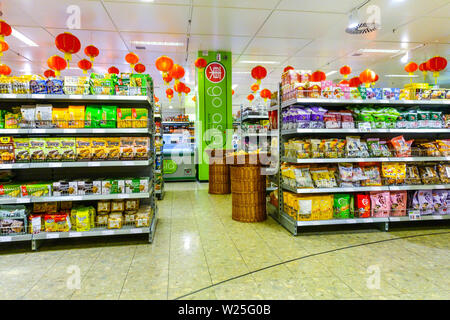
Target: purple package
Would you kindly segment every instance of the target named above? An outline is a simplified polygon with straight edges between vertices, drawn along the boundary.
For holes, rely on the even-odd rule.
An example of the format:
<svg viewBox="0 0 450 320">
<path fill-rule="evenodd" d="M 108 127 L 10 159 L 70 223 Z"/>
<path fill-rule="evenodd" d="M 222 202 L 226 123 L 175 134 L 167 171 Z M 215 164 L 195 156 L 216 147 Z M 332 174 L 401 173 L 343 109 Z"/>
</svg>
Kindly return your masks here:
<svg viewBox="0 0 450 320">
<path fill-rule="evenodd" d="M 435 212 L 437 214 L 445 215 L 448 214 L 448 205 L 447 201 L 448 197 L 448 190 L 432 190 L 433 203 Z"/>
<path fill-rule="evenodd" d="M 428 215 L 433 214 L 434 210 L 433 203 L 433 198 L 431 190 L 420 190 L 417 196 L 420 209 L 420 214 L 423 215 Z"/>
<path fill-rule="evenodd" d="M 300 108 L 301 109 L 297 109 L 297 114 L 295 118 L 296 118 L 297 128 L 309 128 L 310 121 L 311 117 L 311 113 L 305 110 Z"/>
</svg>

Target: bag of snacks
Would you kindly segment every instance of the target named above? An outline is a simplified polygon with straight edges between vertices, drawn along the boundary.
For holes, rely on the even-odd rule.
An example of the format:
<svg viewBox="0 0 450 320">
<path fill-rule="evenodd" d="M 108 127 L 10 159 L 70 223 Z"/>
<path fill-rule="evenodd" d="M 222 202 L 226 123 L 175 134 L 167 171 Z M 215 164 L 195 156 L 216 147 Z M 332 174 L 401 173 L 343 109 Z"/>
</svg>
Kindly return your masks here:
<svg viewBox="0 0 450 320">
<path fill-rule="evenodd" d="M 406 184 L 411 185 L 418 185 L 422 184 L 422 182 L 420 176 L 418 167 L 415 165 L 408 165 L 406 169 L 406 175 L 405 180 Z"/>
<path fill-rule="evenodd" d="M 360 137 L 352 137 L 348 136 L 350 137 L 346 137 L 346 151 L 347 157 L 352 158 L 356 158 L 361 157 L 361 148 Z"/>
<path fill-rule="evenodd" d="M 422 181 L 425 184 L 431 185 L 432 184 L 440 184 L 440 180 L 437 172 L 435 166 L 429 165 L 425 165 L 427 166 L 423 166 L 419 167 L 419 170 Z"/>
<path fill-rule="evenodd" d="M 440 153 L 440 155 L 445 156 L 450 156 L 450 140 L 436 140 L 436 142 L 438 149 Z"/>
<path fill-rule="evenodd" d="M 406 214 L 407 193 L 406 191 L 391 191 L 390 195 L 391 199 L 391 215 L 394 216 L 405 216 Z"/>
<path fill-rule="evenodd" d="M 374 217 L 388 217 L 390 213 L 391 208 L 391 204 L 390 193 L 388 192 L 370 192 L 371 204 L 371 215 Z"/>
<path fill-rule="evenodd" d="M 313 188 L 313 182 L 310 171 L 309 166 L 300 166 L 298 167 L 293 169 L 294 176 L 297 188 Z"/>
<path fill-rule="evenodd" d="M 329 169 L 325 167 L 321 167 L 323 168 L 311 168 L 310 170 L 312 178 L 314 182 L 316 188 L 331 188 L 336 186 L 334 179 L 335 181 L 334 176 L 331 176 Z"/>
<path fill-rule="evenodd" d="M 368 139 L 367 140 L 367 146 L 368 144 L 369 153 L 371 157 L 381 157 L 381 150 L 379 142 L 380 139 L 378 138 L 370 138 Z"/>
<path fill-rule="evenodd" d="M 439 163 L 438 166 L 439 175 L 442 182 L 443 183 L 447 184 L 450 183 L 450 164 L 448 163 Z"/>
<path fill-rule="evenodd" d="M 421 190 L 417 192 L 417 196 L 418 204 L 421 216 L 422 215 L 429 215 L 434 213 L 434 204 L 431 190 Z"/>
<path fill-rule="evenodd" d="M 448 203 L 449 197 L 449 191 L 447 190 L 432 190 L 433 203 L 435 211 L 435 213 L 443 215 L 445 215 L 449 213 L 449 207 L 450 203 Z"/>
<path fill-rule="evenodd" d="M 334 217 L 338 219 L 348 219 L 350 216 L 350 195 L 348 194 L 335 194 L 334 197 Z"/>
<path fill-rule="evenodd" d="M 366 218 L 370 217 L 371 212 L 370 209 L 370 199 L 369 195 L 363 194 L 357 194 L 356 197 L 357 208 L 356 217 L 359 218 Z"/>
<path fill-rule="evenodd" d="M 381 186 L 382 182 L 379 168 L 376 166 L 363 166 L 362 168 L 364 176 L 368 178 L 366 180 L 361 181 L 362 186 Z"/>
</svg>

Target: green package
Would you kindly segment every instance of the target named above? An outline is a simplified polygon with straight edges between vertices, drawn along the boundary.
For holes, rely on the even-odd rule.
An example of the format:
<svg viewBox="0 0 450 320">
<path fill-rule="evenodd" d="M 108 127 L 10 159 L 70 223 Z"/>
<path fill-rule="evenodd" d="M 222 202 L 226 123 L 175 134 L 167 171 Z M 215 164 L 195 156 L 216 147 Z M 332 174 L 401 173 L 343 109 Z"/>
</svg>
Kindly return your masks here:
<svg viewBox="0 0 450 320">
<path fill-rule="evenodd" d="M 0 198 L 15 198 L 20 197 L 21 191 L 20 185 L 12 184 L 3 184 L 5 185 L 0 185 Z"/>
<path fill-rule="evenodd" d="M 46 148 L 45 146 L 46 154 L 46 161 L 51 162 L 56 162 L 61 161 L 62 157 L 62 152 L 61 139 L 59 138 L 46 138 Z"/>
<path fill-rule="evenodd" d="M 115 74 L 108 74 L 102 75 L 104 74 L 91 73 L 89 81 L 90 89 L 90 93 L 93 95 L 114 95 L 115 93 L 115 89 L 116 79 Z"/>
<path fill-rule="evenodd" d="M 338 219 L 346 219 L 350 217 L 350 195 L 348 194 L 335 194 L 334 197 L 334 217 Z"/>
<path fill-rule="evenodd" d="M 0 129 L 6 128 L 5 127 L 5 118 L 6 110 L 0 110 Z"/>
<path fill-rule="evenodd" d="M 117 107 L 115 106 L 102 106 L 101 109 L 101 116 L 100 127 L 103 128 L 116 128 L 117 116 Z"/>
<path fill-rule="evenodd" d="M 367 98 L 367 94 L 366 87 L 362 86 L 359 86 L 358 88 L 360 95 L 361 99 L 366 100 Z"/>
<path fill-rule="evenodd" d="M 87 106 L 85 112 L 85 127 L 88 128 L 99 128 L 100 126 L 100 122 L 102 118 L 102 111 L 100 107 L 96 106 Z"/>
<path fill-rule="evenodd" d="M 354 218 L 355 217 L 354 214 L 355 210 L 354 209 L 354 194 L 352 194 L 354 193 L 350 194 L 350 203 L 349 216 L 350 218 Z"/>
<path fill-rule="evenodd" d="M 29 138 L 14 138 L 14 144 L 15 162 L 18 163 L 26 163 L 30 162 L 30 154 L 29 150 L 30 146 L 29 142 Z"/>
<path fill-rule="evenodd" d="M 22 187 L 22 192 L 24 196 L 35 197 L 43 197 L 48 196 L 51 194 L 52 184 L 44 183 L 42 184 L 31 184 L 23 186 Z"/>
<path fill-rule="evenodd" d="M 29 141 L 30 144 L 29 149 L 30 156 L 31 162 L 44 162 L 46 159 L 46 149 L 45 151 L 46 142 L 45 138 L 30 138 Z"/>
<path fill-rule="evenodd" d="M 63 138 L 58 138 L 60 139 L 61 147 L 61 160 L 64 161 L 75 161 L 76 157 L 76 142 L 75 138 L 71 137 L 65 137 Z"/>
</svg>

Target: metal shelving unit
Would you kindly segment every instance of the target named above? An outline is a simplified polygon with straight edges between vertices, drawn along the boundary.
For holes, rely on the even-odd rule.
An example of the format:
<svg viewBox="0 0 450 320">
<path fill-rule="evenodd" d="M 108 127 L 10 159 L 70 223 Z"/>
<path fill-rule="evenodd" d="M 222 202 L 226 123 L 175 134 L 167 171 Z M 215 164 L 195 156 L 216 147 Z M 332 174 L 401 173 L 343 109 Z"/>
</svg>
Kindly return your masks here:
<svg viewBox="0 0 450 320">
<path fill-rule="evenodd" d="M 267 201 L 267 211 L 272 217 L 294 235 L 298 234 L 300 229 L 313 226 L 338 225 L 361 224 L 373 224 L 388 232 L 390 222 L 450 220 L 450 215 L 424 215 L 418 220 L 409 216 L 378 218 L 373 217 L 367 218 L 341 219 L 305 221 L 297 221 L 283 211 L 283 190 L 299 194 L 349 192 L 388 191 L 415 190 L 450 189 L 450 184 L 428 185 L 406 185 L 370 187 L 300 189 L 291 187 L 281 182 L 281 169 L 278 165 L 278 174 L 274 176 L 278 183 L 278 207 Z M 415 129 L 369 129 L 365 128 L 343 129 L 282 129 L 282 120 L 281 113 L 284 108 L 295 104 L 302 105 L 311 105 L 343 107 L 350 105 L 388 105 L 409 107 L 415 105 L 424 105 L 428 107 L 441 107 L 450 105 L 450 100 L 409 100 L 405 101 L 393 100 L 349 100 L 327 99 L 297 99 L 281 102 L 281 83 L 279 89 L 278 107 L 270 107 L 270 110 L 278 110 L 278 134 L 280 138 L 278 142 L 278 151 L 281 156 L 283 141 L 296 136 L 308 135 L 312 136 L 331 133 L 336 134 L 404 134 L 424 136 L 439 134 L 450 134 L 450 129 L 445 128 Z M 384 158 L 340 158 L 334 159 L 330 158 L 322 159 L 294 159 L 282 156 L 280 161 L 299 164 L 318 163 L 361 162 L 416 162 L 439 161 L 450 161 L 450 157 L 412 157 L 400 158 L 392 157 Z"/>
<path fill-rule="evenodd" d="M 155 180 L 155 187 L 158 183 L 160 187 L 155 189 L 155 193 L 158 199 L 162 200 L 164 196 L 164 188 L 163 169 L 164 157 L 163 148 L 164 148 L 162 135 L 163 131 L 162 112 L 161 106 L 159 112 L 159 113 L 155 115 L 155 119 L 159 119 L 161 124 L 160 127 L 160 132 L 158 133 L 155 132 L 155 136 L 162 144 L 160 151 L 156 152 L 155 150 L 155 174 L 161 174 L 160 178 L 157 184 Z M 160 168 L 158 169 L 156 165 L 156 159 L 159 157 Z M 156 176 L 155 179 L 156 181 Z"/>
<path fill-rule="evenodd" d="M 153 92 L 153 88 L 148 87 L 149 96 L 120 96 L 66 95 L 34 94 L 0 94 L 0 102 L 8 106 L 14 103 L 21 104 L 30 104 L 47 103 L 56 106 L 66 106 L 70 104 L 85 105 L 89 103 L 101 105 L 126 106 L 148 108 L 148 128 L 100 128 L 90 129 L 86 128 L 74 129 L 46 128 L 11 129 L 0 129 L 0 135 L 23 136 L 51 136 L 55 135 L 90 136 L 127 135 L 146 136 L 150 138 L 150 152 L 152 156 L 149 160 L 125 161 L 59 162 L 23 163 L 1 164 L 1 169 L 16 170 L 25 174 L 24 178 L 28 178 L 28 171 L 31 179 L 37 179 L 41 173 L 46 179 L 75 175 L 79 177 L 81 173 L 89 175 L 89 172 L 103 174 L 104 169 L 108 175 L 116 173 L 149 177 L 148 192 L 143 193 L 59 196 L 11 198 L 0 198 L 0 204 L 20 204 L 65 201 L 85 201 L 123 199 L 141 199 L 149 205 L 151 211 L 151 215 L 149 227 L 137 228 L 130 226 L 125 226 L 120 229 L 95 228 L 84 232 L 43 232 L 36 234 L 0 235 L 0 243 L 20 241 L 30 241 L 32 250 L 37 250 L 39 241 L 47 239 L 54 239 L 93 236 L 107 236 L 131 234 L 148 234 L 148 242 L 153 242 L 157 220 L 157 209 L 154 182 L 154 153 L 155 149 Z M 70 168 L 84 168 L 84 171 L 77 171 Z"/>
</svg>

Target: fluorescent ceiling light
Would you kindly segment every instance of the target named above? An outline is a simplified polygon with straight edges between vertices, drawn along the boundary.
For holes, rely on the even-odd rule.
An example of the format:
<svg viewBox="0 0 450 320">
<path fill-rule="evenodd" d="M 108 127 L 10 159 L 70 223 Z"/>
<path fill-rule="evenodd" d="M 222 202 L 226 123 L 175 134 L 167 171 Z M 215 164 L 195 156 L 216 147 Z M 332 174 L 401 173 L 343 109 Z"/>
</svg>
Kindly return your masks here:
<svg viewBox="0 0 450 320">
<path fill-rule="evenodd" d="M 406 63 L 408 61 L 409 57 L 409 52 L 405 52 L 407 53 L 400 59 L 401 63 Z"/>
<path fill-rule="evenodd" d="M 184 46 L 184 43 L 182 42 L 169 42 L 161 41 L 163 42 L 157 41 L 132 41 L 132 44 L 139 45 L 145 45 L 164 46 Z"/>
<path fill-rule="evenodd" d="M 397 53 L 401 51 L 402 50 L 394 49 L 361 49 L 358 51 L 365 53 Z"/>
<path fill-rule="evenodd" d="M 243 60 L 245 61 L 240 61 L 240 63 L 253 64 L 278 64 L 281 62 L 275 61 L 259 61 L 247 60 Z"/>
<path fill-rule="evenodd" d="M 29 46 L 36 47 L 38 47 L 38 44 L 37 44 L 33 41 L 18 31 L 16 29 L 12 28 L 12 32 L 11 35 L 23 42 Z"/>
<path fill-rule="evenodd" d="M 232 87 L 233 90 L 237 88 L 238 86 L 238 84 L 233 84 Z"/>
<path fill-rule="evenodd" d="M 154 2 L 154 0 L 141 0 L 141 2 Z"/>
<path fill-rule="evenodd" d="M 169 109 L 173 109 L 173 105 L 172 107 L 170 104 Z"/>
<path fill-rule="evenodd" d="M 396 74 L 393 74 L 389 75 L 385 75 L 385 77 L 407 77 L 405 78 L 414 77 L 420 77 L 417 75 L 408 75 Z"/>
<path fill-rule="evenodd" d="M 335 70 L 333 71 L 331 71 L 325 74 L 327 75 L 325 76 L 329 76 L 338 72 Z"/>
<path fill-rule="evenodd" d="M 352 29 L 358 26 L 359 22 L 358 11 L 357 9 L 351 12 L 349 16 L 348 28 Z"/>
</svg>

